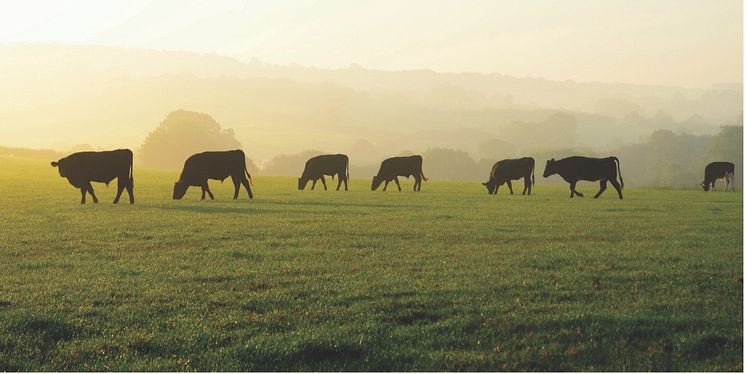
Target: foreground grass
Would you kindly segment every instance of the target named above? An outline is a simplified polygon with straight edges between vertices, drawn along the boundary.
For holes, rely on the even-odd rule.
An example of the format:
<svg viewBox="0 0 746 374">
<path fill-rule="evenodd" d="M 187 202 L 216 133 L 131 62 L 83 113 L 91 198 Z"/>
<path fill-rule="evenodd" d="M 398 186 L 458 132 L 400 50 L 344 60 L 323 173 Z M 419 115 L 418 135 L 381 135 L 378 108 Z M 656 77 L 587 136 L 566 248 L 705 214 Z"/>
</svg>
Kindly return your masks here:
<svg viewBox="0 0 746 374">
<path fill-rule="evenodd" d="M 198 190 L 190 191 L 182 202 L 169 200 L 176 174 L 136 170 L 136 205 L 111 205 L 116 186 L 95 185 L 101 204 L 80 206 L 78 193 L 46 163 L 0 158 L 0 370 L 541 370 L 630 370 L 725 371 L 742 369 L 742 263 L 742 193 L 626 189 L 624 202 L 615 199 L 610 189 L 601 199 L 569 199 L 566 186 L 548 186 L 538 179 L 534 196 L 488 196 L 480 184 L 425 181 L 422 193 L 369 192 L 369 181 L 354 180 L 350 192 L 295 191 L 293 178 L 255 178 L 255 200 L 232 201 L 232 184 L 212 183 L 217 200 L 200 202 Z M 585 183 L 578 189 L 592 196 L 598 186 Z"/>
</svg>

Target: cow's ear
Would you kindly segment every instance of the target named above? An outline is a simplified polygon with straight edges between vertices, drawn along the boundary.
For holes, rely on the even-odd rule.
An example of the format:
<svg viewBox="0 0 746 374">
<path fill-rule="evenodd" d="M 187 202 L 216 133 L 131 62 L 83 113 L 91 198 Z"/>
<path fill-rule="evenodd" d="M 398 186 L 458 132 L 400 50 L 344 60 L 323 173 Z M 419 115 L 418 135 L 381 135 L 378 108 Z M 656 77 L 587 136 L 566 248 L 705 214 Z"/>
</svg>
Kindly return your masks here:
<svg viewBox="0 0 746 374">
<path fill-rule="evenodd" d="M 488 184 L 489 183 L 483 182 L 482 185 L 487 186 Z"/>
<path fill-rule="evenodd" d="M 552 157 L 551 162 L 555 162 L 555 159 L 553 158 Z"/>
<path fill-rule="evenodd" d="M 52 167 L 56 167 L 58 166 L 58 162 L 54 161 L 52 161 L 51 164 Z"/>
</svg>

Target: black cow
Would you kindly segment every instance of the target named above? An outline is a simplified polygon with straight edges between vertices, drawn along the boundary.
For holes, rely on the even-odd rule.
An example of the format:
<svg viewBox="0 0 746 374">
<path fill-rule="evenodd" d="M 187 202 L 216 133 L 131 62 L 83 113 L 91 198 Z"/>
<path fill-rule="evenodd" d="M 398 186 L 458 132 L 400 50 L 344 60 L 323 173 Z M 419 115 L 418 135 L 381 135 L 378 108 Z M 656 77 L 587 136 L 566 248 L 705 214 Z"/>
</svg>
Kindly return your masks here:
<svg viewBox="0 0 746 374">
<path fill-rule="evenodd" d="M 607 189 L 607 182 L 611 183 L 618 193 L 619 199 L 623 199 L 622 190 L 624 185 L 621 173 L 619 167 L 619 161 L 616 157 L 598 158 L 591 158 L 579 156 L 575 156 L 555 161 L 554 159 L 548 160 L 543 175 L 545 178 L 557 173 L 566 181 L 570 184 L 571 198 L 575 195 L 582 197 L 584 195 L 575 190 L 576 183 L 581 180 L 588 181 L 600 181 L 600 190 L 593 198 L 597 198 Z M 615 179 L 618 171 L 620 183 Z"/>
<path fill-rule="evenodd" d="M 208 186 L 208 179 L 224 181 L 229 175 L 231 177 L 235 188 L 233 199 L 237 199 L 241 184 L 247 190 L 249 198 L 253 199 L 252 191 L 250 186 L 251 182 L 251 177 L 246 167 L 245 153 L 241 150 L 233 150 L 231 151 L 215 151 L 198 153 L 191 156 L 185 161 L 184 167 L 179 179 L 174 186 L 173 195 L 173 199 L 178 200 L 182 198 L 190 186 L 198 186 L 202 188 L 202 194 L 201 199 L 205 200 L 205 191 L 214 201 L 214 197 Z"/>
<path fill-rule="evenodd" d="M 329 155 L 321 155 L 310 158 L 305 164 L 305 167 L 301 177 L 298 180 L 298 189 L 303 191 L 309 181 L 313 181 L 311 189 L 313 190 L 318 180 L 320 180 L 325 190 L 327 190 L 324 175 L 332 176 L 332 180 L 336 174 L 338 178 L 337 192 L 344 181 L 345 191 L 348 191 L 349 167 L 349 160 L 347 156 L 343 154 L 331 154 Z"/>
<path fill-rule="evenodd" d="M 493 166 L 490 174 L 488 182 L 482 183 L 487 189 L 489 194 L 497 194 L 499 187 L 506 182 L 512 196 L 513 193 L 511 180 L 524 179 L 524 189 L 522 193 L 524 196 L 527 192 L 530 196 L 532 187 L 535 182 L 534 174 L 535 160 L 531 157 L 525 157 L 518 159 L 507 159 L 496 162 Z"/>
<path fill-rule="evenodd" d="M 382 162 L 377 175 L 373 177 L 372 181 L 371 190 L 374 191 L 379 187 L 382 182 L 385 182 L 383 190 L 385 192 L 389 182 L 394 181 L 401 192 L 401 187 L 397 176 L 403 176 L 408 178 L 411 176 L 415 177 L 414 191 L 420 191 L 422 180 L 426 181 L 429 179 L 424 176 L 422 169 L 423 158 L 419 155 L 412 155 L 414 156 L 396 157 L 388 158 Z"/>
<path fill-rule="evenodd" d="M 732 191 L 735 191 L 735 174 L 734 176 L 735 165 L 730 162 L 712 162 L 706 166 L 704 180 L 701 185 L 705 191 L 709 191 L 711 186 L 713 193 L 715 190 L 715 181 L 718 179 L 723 179 L 726 184 L 725 190 L 727 193 L 728 187 L 732 180 Z"/>
<path fill-rule="evenodd" d="M 74 153 L 57 161 L 50 162 L 52 166 L 58 168 L 60 176 L 68 179 L 69 183 L 81 191 L 81 205 L 86 203 L 86 192 L 92 196 L 94 203 L 99 203 L 90 182 L 100 182 L 108 184 L 117 177 L 117 193 L 113 203 L 117 204 L 123 191 L 127 190 L 131 204 L 135 203 L 133 192 L 133 152 L 128 149 L 117 149 L 119 150 L 95 152 L 91 151 Z"/>
</svg>

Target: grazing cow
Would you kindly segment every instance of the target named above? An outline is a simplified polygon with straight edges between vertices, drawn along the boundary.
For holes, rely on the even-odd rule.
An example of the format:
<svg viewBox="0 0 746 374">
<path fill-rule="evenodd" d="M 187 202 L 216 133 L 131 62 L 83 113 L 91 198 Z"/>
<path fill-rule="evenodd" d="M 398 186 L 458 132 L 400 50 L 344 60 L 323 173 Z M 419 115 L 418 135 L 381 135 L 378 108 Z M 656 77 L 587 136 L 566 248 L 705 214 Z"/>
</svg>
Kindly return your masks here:
<svg viewBox="0 0 746 374">
<path fill-rule="evenodd" d="M 704 190 L 708 192 L 711 187 L 713 192 L 715 191 L 715 181 L 718 179 L 723 179 L 726 185 L 725 190 L 727 192 L 729 184 L 732 184 L 732 191 L 735 191 L 735 176 L 734 172 L 735 168 L 734 164 L 730 162 L 712 162 L 706 166 L 704 180 L 701 184 Z"/>
<path fill-rule="evenodd" d="M 343 154 L 329 155 L 321 155 L 310 158 L 305 164 L 305 167 L 301 177 L 298 180 L 298 189 L 303 191 L 309 181 L 313 181 L 311 189 L 313 190 L 318 180 L 320 180 L 325 190 L 327 190 L 327 186 L 325 182 L 324 176 L 328 175 L 334 179 L 334 175 L 337 175 L 338 181 L 337 192 L 344 181 L 345 191 L 348 191 L 349 167 L 349 160 L 347 156 Z"/>
<path fill-rule="evenodd" d="M 611 183 L 618 193 L 619 199 L 623 199 L 622 190 L 624 185 L 619 166 L 619 161 L 616 157 L 598 158 L 591 158 L 579 156 L 575 156 L 555 161 L 554 159 L 548 160 L 543 175 L 545 178 L 557 173 L 566 181 L 570 184 L 571 198 L 575 195 L 582 197 L 584 195 L 575 190 L 576 183 L 581 180 L 588 181 L 600 181 L 600 190 L 593 198 L 597 198 L 607 189 L 607 182 Z M 620 184 L 616 179 L 618 171 Z"/>
<path fill-rule="evenodd" d="M 173 199 L 178 200 L 182 198 L 190 186 L 196 186 L 201 187 L 202 191 L 201 199 L 205 200 L 205 193 L 209 194 L 210 198 L 214 201 L 214 197 L 208 186 L 208 179 L 220 180 L 221 182 L 229 176 L 231 177 L 235 188 L 233 200 L 237 199 L 241 185 L 243 185 L 247 191 L 249 198 L 253 199 L 252 191 L 250 186 L 251 182 L 251 177 L 246 167 L 245 153 L 241 150 L 234 150 L 230 151 L 204 152 L 192 155 L 185 162 L 183 170 L 178 181 L 174 184 Z"/>
<path fill-rule="evenodd" d="M 74 153 L 57 161 L 50 162 L 52 166 L 58 168 L 60 176 L 68 179 L 69 183 L 81 191 L 81 204 L 86 204 L 86 192 L 92 196 L 94 203 L 99 203 L 90 182 L 99 182 L 108 184 L 117 177 L 117 193 L 113 203 L 117 204 L 123 191 L 127 190 L 131 204 L 135 203 L 133 192 L 133 152 L 128 149 L 117 149 L 119 150 L 95 152 L 91 151 Z"/>
<path fill-rule="evenodd" d="M 421 184 L 422 180 L 426 181 L 429 179 L 424 176 L 422 169 L 423 158 L 419 155 L 412 155 L 414 156 L 396 157 L 388 158 L 382 162 L 377 175 L 373 177 L 372 181 L 371 190 L 375 191 L 383 181 L 384 185 L 383 191 L 385 191 L 390 181 L 394 181 L 401 192 L 401 187 L 397 176 L 403 176 L 407 178 L 413 176 L 415 180 L 413 191 L 421 191 Z"/>
<path fill-rule="evenodd" d="M 488 182 L 482 183 L 487 189 L 489 194 L 497 194 L 499 187 L 506 182 L 512 196 L 513 193 L 511 180 L 524 179 L 524 189 L 522 193 L 524 196 L 527 192 L 530 196 L 532 187 L 535 182 L 534 173 L 535 160 L 531 157 L 525 157 L 518 159 L 507 159 L 496 162 L 493 166 L 490 174 Z"/>
</svg>

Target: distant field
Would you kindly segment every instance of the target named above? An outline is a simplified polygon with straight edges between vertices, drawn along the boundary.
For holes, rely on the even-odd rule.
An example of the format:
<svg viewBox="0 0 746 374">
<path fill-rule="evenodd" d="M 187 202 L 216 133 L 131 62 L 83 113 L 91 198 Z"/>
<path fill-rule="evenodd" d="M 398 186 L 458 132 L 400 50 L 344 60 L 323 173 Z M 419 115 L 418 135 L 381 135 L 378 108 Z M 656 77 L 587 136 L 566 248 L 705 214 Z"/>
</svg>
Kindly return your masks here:
<svg viewBox="0 0 746 374">
<path fill-rule="evenodd" d="M 0 158 L 0 371 L 19 370 L 187 370 L 349 370 L 494 370 L 739 371 L 743 369 L 742 193 L 705 193 L 700 190 L 627 189 L 621 202 L 610 188 L 598 201 L 591 198 L 598 184 L 580 183 L 578 188 L 587 197 L 569 199 L 567 186 L 547 186 L 539 175 L 533 196 L 488 195 L 479 183 L 423 182 L 422 193 L 411 193 L 412 180 L 403 183 L 404 192 L 370 192 L 370 179 L 351 181 L 351 192 L 296 191 L 294 178 L 255 177 L 255 200 L 232 201 L 232 183 L 210 182 L 217 201 L 199 201 L 199 191 L 193 188 L 181 202 L 169 199 L 176 174 L 135 169 L 136 205 L 111 205 L 117 185 L 94 184 L 101 204 L 79 205 L 80 194 L 46 162 Z"/>
</svg>

